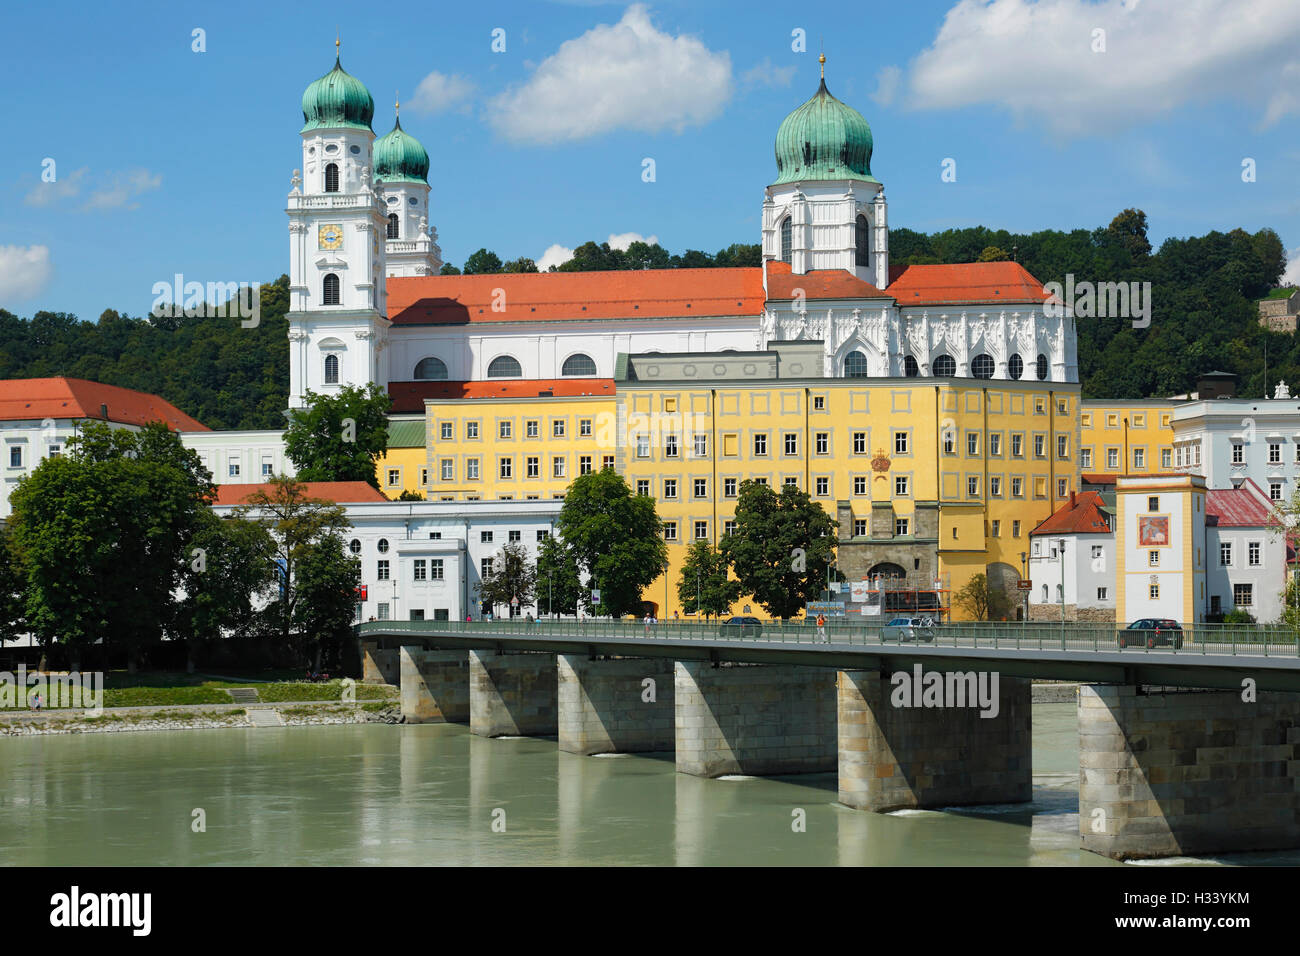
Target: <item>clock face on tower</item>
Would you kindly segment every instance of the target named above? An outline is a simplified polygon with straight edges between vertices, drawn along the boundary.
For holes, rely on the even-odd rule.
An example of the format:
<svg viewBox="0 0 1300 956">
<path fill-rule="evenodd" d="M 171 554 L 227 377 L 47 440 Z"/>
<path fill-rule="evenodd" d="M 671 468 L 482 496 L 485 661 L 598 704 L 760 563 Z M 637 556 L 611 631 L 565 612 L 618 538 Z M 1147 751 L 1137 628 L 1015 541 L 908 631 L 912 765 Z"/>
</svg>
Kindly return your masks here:
<svg viewBox="0 0 1300 956">
<path fill-rule="evenodd" d="M 342 248 L 343 231 L 341 225 L 335 224 L 328 224 L 319 226 L 318 241 L 320 250 L 337 250 Z"/>
</svg>

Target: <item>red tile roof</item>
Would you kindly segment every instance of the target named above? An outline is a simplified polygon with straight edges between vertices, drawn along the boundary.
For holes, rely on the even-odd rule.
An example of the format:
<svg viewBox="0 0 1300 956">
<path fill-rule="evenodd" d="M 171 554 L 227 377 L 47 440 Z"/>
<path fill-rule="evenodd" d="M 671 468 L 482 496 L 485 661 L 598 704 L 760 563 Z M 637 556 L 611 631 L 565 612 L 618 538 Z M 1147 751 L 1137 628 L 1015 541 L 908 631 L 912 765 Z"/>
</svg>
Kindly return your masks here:
<svg viewBox="0 0 1300 956">
<path fill-rule="evenodd" d="M 1040 304 L 1051 297 L 1043 290 L 1043 285 L 1017 262 L 987 262 L 978 263 L 930 265 L 914 265 L 903 268 L 895 277 L 891 268 L 891 283 L 887 291 L 896 298 L 900 306 L 1002 302 Z"/>
<path fill-rule="evenodd" d="M 360 481 L 346 482 L 306 482 L 308 496 L 340 504 L 375 502 L 384 502 L 389 500 L 380 492 L 367 483 Z M 260 484 L 232 484 L 218 485 L 216 505 L 236 505 L 246 503 L 249 496 L 258 490 L 268 491 L 273 487 L 269 482 Z"/>
<path fill-rule="evenodd" d="M 1266 527 L 1276 523 L 1272 518 L 1272 506 L 1268 498 L 1252 479 L 1246 479 L 1240 487 L 1227 489 L 1211 489 L 1207 491 L 1206 506 L 1206 520 L 1208 525 L 1222 527 Z"/>
<path fill-rule="evenodd" d="M 890 294 L 842 269 L 814 270 L 802 275 L 794 275 L 790 264 L 777 260 L 770 260 L 766 262 L 767 272 L 767 296 L 769 300 L 788 300 L 794 298 L 798 289 L 802 289 L 805 299 L 839 299 L 890 298 Z"/>
<path fill-rule="evenodd" d="M 765 303 L 760 267 L 728 268 L 497 274 L 458 276 L 393 277 L 387 279 L 388 315 L 395 324 L 405 325 L 619 318 L 760 315 Z"/>
<path fill-rule="evenodd" d="M 1074 494 L 1070 505 L 1056 512 L 1043 521 L 1031 532 L 1031 536 L 1036 535 L 1093 533 L 1108 533 L 1112 530 L 1099 493 L 1088 491 Z"/>
<path fill-rule="evenodd" d="M 591 395 L 614 395 L 616 391 L 614 379 L 570 379 L 458 381 L 418 381 L 390 382 L 388 388 L 393 404 L 392 412 L 424 412 L 424 399 L 447 400 L 487 398 L 524 398 L 547 397 L 544 392 L 556 397 L 569 397 Z"/>
<path fill-rule="evenodd" d="M 211 429 L 158 396 L 130 389 L 75 378 L 55 377 L 0 380 L 0 420 L 15 421 L 54 419 L 104 419 L 102 406 L 107 406 L 107 421 L 140 426 L 160 420 L 173 430 L 206 431 Z"/>
</svg>

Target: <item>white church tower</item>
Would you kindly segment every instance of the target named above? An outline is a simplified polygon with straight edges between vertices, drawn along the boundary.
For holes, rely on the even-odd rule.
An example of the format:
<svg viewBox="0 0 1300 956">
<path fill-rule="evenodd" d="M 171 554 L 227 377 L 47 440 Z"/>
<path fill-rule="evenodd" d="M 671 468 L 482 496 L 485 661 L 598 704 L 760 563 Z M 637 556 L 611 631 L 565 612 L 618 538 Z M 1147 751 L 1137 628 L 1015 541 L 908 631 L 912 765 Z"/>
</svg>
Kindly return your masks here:
<svg viewBox="0 0 1300 956">
<path fill-rule="evenodd" d="M 303 95 L 302 176 L 295 172 L 287 206 L 291 244 L 289 333 L 291 369 L 289 407 L 304 408 L 307 391 L 328 395 L 349 384 L 363 386 L 372 381 L 386 388 L 388 379 L 384 350 L 390 324 L 386 316 L 385 203 L 372 179 L 373 100 L 363 84 L 345 72 L 337 59 L 333 70 L 309 86 Z"/>
<path fill-rule="evenodd" d="M 381 191 L 385 206 L 387 276 L 414 276 L 437 275 L 443 265 L 435 231 L 429 224 L 429 157 L 421 143 L 403 130 L 398 116 L 393 130 L 374 143 L 374 178 Z"/>
<path fill-rule="evenodd" d="M 816 270 L 843 269 L 884 291 L 889 281 L 888 228 L 883 184 L 873 177 L 870 169 L 873 141 L 869 125 L 860 113 L 836 99 L 826 89 L 822 54 L 822 78 L 817 94 L 785 118 L 778 130 L 775 148 L 779 179 L 766 188 L 763 209 L 763 258 L 789 263 L 795 276 Z"/>
</svg>

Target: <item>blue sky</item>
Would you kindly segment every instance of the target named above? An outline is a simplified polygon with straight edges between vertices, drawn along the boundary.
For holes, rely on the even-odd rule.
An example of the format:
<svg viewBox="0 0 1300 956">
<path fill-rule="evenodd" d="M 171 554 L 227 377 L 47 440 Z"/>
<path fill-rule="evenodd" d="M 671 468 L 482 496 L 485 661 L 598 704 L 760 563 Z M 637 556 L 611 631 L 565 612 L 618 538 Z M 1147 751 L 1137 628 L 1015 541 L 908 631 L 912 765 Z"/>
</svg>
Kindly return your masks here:
<svg viewBox="0 0 1300 956">
<path fill-rule="evenodd" d="M 661 1 L 646 4 L 558 2 L 408 4 L 319 17 L 309 5 L 226 2 L 11 5 L 0 30 L 0 73 L 9 112 L 7 145 L 0 157 L 0 306 L 24 316 L 45 308 L 93 320 L 107 307 L 142 316 L 153 302 L 152 286 L 178 272 L 195 281 L 270 281 L 288 269 L 285 199 L 300 154 L 301 92 L 332 66 L 336 26 L 342 35 L 342 62 L 374 95 L 378 136 L 391 129 L 393 98 L 401 94 L 403 126 L 431 153 L 431 219 L 448 262 L 484 246 L 505 257 L 552 255 L 592 238 L 652 236 L 671 251 L 758 241 L 762 188 L 774 178 L 773 137 L 782 118 L 816 91 L 818 40 L 824 37 L 829 90 L 865 115 L 874 134 L 873 173 L 886 184 L 891 224 L 925 231 L 976 224 L 1021 231 L 1102 226 L 1127 205 L 1147 210 L 1153 241 L 1217 229 L 1274 227 L 1300 265 L 1300 136 L 1300 5 L 1291 0 L 931 0 L 807 3 Z M 956 182 L 940 179 L 946 158 L 956 160 Z M 794 52 L 794 30 L 806 31 L 807 52 Z M 641 180 L 646 157 L 655 160 L 655 182 Z M 1242 182 L 1242 162 L 1254 160 L 1255 182 Z M 203 29 L 206 52 L 193 52 L 193 30 Z M 41 182 L 45 160 L 53 159 L 56 182 Z M 504 30 L 505 52 L 491 50 L 497 28 Z"/>
</svg>

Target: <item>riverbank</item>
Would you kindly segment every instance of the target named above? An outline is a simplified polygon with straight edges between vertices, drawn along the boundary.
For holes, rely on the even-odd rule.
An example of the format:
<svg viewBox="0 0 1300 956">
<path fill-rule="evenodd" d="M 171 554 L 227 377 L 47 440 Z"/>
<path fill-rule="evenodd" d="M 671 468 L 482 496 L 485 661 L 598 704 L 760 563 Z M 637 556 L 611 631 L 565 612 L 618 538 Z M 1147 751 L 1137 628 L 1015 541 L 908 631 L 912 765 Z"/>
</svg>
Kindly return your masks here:
<svg viewBox="0 0 1300 956">
<path fill-rule="evenodd" d="M 176 730 L 222 729 L 241 727 L 341 725 L 367 723 L 401 723 L 400 706 L 391 701 L 344 704 L 334 701 L 295 701 L 276 704 L 246 705 L 238 704 L 116 708 L 93 715 L 77 710 L 6 712 L 0 715 L 0 737 Z"/>
</svg>

